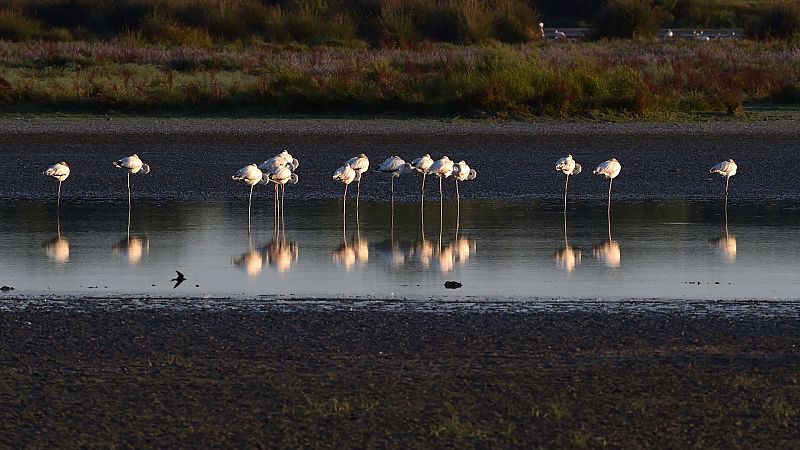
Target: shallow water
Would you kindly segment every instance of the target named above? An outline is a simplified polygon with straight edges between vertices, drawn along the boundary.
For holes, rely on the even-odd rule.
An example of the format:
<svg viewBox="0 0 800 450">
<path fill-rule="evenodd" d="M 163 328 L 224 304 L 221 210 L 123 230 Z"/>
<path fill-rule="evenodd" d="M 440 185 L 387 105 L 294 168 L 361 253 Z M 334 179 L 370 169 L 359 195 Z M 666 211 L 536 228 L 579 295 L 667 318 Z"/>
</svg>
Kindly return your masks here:
<svg viewBox="0 0 800 450">
<path fill-rule="evenodd" d="M 134 202 L 128 236 L 128 214 L 125 202 L 94 202 L 62 203 L 59 215 L 54 203 L 23 201 L 0 203 L 0 283 L 16 288 L 2 296 L 232 296 L 272 295 L 306 297 L 409 298 L 571 298 L 604 299 L 640 298 L 669 299 L 796 299 L 800 281 L 796 279 L 800 212 L 789 202 L 733 203 L 729 206 L 727 235 L 722 202 L 619 202 L 612 207 L 610 242 L 605 204 L 573 202 L 569 207 L 566 238 L 561 204 L 535 201 L 462 201 L 458 219 L 455 202 L 445 201 L 440 229 L 439 201 L 427 200 L 424 211 L 424 239 L 420 203 L 395 203 L 393 210 L 390 202 L 361 202 L 357 224 L 353 200 L 348 203 L 347 242 L 343 236 L 340 200 L 287 200 L 285 231 L 275 238 L 271 201 L 260 198 L 254 203 L 252 235 L 248 237 L 246 202 Z M 174 270 L 183 272 L 188 280 L 173 290 Z M 450 291 L 443 286 L 448 279 L 461 282 L 464 287 Z"/>
</svg>

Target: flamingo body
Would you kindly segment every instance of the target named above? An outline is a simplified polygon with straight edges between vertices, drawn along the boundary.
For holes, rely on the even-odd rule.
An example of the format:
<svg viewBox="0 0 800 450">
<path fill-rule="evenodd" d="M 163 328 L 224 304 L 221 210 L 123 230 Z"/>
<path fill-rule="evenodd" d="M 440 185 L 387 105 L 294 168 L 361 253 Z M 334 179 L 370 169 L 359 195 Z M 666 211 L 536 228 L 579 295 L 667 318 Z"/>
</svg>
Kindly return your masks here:
<svg viewBox="0 0 800 450">
<path fill-rule="evenodd" d="M 250 186 L 252 186 L 262 182 L 264 176 L 262 171 L 258 167 L 255 163 L 246 166 L 240 169 L 231 178 L 234 180 L 239 180 Z"/>
<path fill-rule="evenodd" d="M 593 174 L 600 175 L 607 179 L 612 179 L 616 178 L 619 174 L 621 170 L 621 166 L 619 162 L 614 158 L 613 158 L 600 164 L 594 169 Z"/>
<path fill-rule="evenodd" d="M 43 175 L 50 176 L 61 182 L 65 181 L 69 177 L 70 173 L 70 169 L 69 165 L 65 162 L 60 162 L 50 166 L 47 170 L 43 172 Z"/>
<path fill-rule="evenodd" d="M 738 167 L 734 160 L 730 159 L 729 160 L 723 161 L 716 164 L 711 168 L 709 173 L 717 173 L 724 177 L 728 178 L 735 175 Z"/>
<path fill-rule="evenodd" d="M 133 154 L 133 155 L 125 157 L 113 162 L 113 165 L 118 168 L 125 170 L 128 174 L 135 174 L 139 173 L 148 174 L 150 171 L 150 166 L 142 162 L 140 158 L 137 154 Z"/>
</svg>

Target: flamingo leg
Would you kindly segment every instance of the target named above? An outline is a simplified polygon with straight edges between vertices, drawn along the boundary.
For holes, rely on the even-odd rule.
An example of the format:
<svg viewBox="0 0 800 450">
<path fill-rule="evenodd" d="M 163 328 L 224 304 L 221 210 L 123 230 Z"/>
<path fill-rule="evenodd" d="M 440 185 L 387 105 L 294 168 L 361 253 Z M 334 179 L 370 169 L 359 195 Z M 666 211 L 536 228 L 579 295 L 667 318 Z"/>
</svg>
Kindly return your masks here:
<svg viewBox="0 0 800 450">
<path fill-rule="evenodd" d="M 726 177 L 726 181 L 725 200 L 725 207 L 727 210 L 728 194 L 729 182 L 730 176 Z"/>
<path fill-rule="evenodd" d="M 424 202 L 424 193 L 425 181 L 427 173 L 428 172 L 423 172 L 423 177 L 421 191 L 421 201 Z"/>
<path fill-rule="evenodd" d="M 285 185 L 281 185 L 281 208 L 280 212 L 281 222 L 281 229 L 283 234 L 284 240 L 285 238 Z"/>
<path fill-rule="evenodd" d="M 392 174 L 391 179 L 391 192 L 393 198 L 394 190 L 393 186 L 394 182 L 394 174 Z"/>
<path fill-rule="evenodd" d="M 439 250 L 440 252 L 442 248 L 442 243 L 443 221 L 443 201 L 442 182 L 442 178 L 440 175 L 439 180 L 440 202 L 440 221 L 439 238 L 438 242 Z"/>
<path fill-rule="evenodd" d="M 564 212 L 566 215 L 567 207 L 567 196 L 568 186 L 569 174 L 567 174 L 566 177 L 565 185 L 564 200 Z"/>
<path fill-rule="evenodd" d="M 278 215 L 279 211 L 278 198 L 278 187 L 277 182 L 274 186 L 274 209 L 273 213 L 274 219 L 274 233 L 277 238 L 279 228 L 279 219 Z"/>
<path fill-rule="evenodd" d="M 60 196 L 62 181 L 59 181 L 57 197 L 57 208 L 60 207 Z"/>
<path fill-rule="evenodd" d="M 359 174 L 359 179 L 357 182 L 357 194 L 356 203 L 357 215 L 358 213 L 359 204 L 360 194 L 360 176 Z"/>
<path fill-rule="evenodd" d="M 458 235 L 460 224 L 460 203 L 459 184 L 458 180 L 456 177 L 455 182 L 457 198 L 457 217 L 456 228 L 455 237 L 456 241 L 458 239 Z"/>
<path fill-rule="evenodd" d="M 343 239 L 346 245 L 347 238 L 346 240 L 346 196 L 348 188 L 348 184 L 345 184 L 343 199 Z"/>
<path fill-rule="evenodd" d="M 252 196 L 254 185 L 251 185 L 250 194 L 249 192 L 248 211 L 248 234 L 250 234 L 251 230 L 251 214 Z"/>
<path fill-rule="evenodd" d="M 127 174 L 127 179 L 128 197 L 128 202 L 130 208 L 131 202 L 131 190 L 130 177 L 130 173 Z"/>
<path fill-rule="evenodd" d="M 613 183 L 613 177 L 610 181 L 609 185 L 608 204 L 607 216 L 608 222 L 608 227 L 609 241 L 611 241 L 611 231 L 610 214 L 611 192 L 612 187 Z"/>
</svg>

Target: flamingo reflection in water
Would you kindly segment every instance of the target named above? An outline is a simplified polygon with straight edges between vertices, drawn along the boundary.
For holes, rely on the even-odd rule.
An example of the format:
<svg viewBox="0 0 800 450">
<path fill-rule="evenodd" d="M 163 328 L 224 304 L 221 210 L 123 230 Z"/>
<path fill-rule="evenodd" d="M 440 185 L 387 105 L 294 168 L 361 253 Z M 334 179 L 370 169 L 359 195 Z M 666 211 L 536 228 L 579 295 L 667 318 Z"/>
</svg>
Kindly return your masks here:
<svg viewBox="0 0 800 450">
<path fill-rule="evenodd" d="M 721 255 L 731 262 L 735 262 L 737 255 L 737 241 L 736 236 L 729 233 L 728 222 L 728 215 L 727 202 L 724 209 L 725 231 L 724 235 L 714 239 L 710 239 L 709 243 L 716 248 Z"/>
<path fill-rule="evenodd" d="M 576 266 L 580 265 L 582 254 L 580 249 L 569 244 L 567 232 L 567 222 L 566 209 L 564 215 L 564 245 L 557 250 L 555 254 L 555 261 L 558 266 L 567 272 L 572 272 Z"/>
<path fill-rule="evenodd" d="M 233 261 L 234 266 L 243 269 L 250 278 L 255 278 L 261 273 L 264 261 L 264 257 L 260 251 L 255 249 L 251 241 L 248 250 L 240 255 L 234 256 Z"/>
<path fill-rule="evenodd" d="M 57 235 L 53 238 L 45 243 L 44 246 L 47 257 L 61 264 L 68 262 L 70 254 L 70 245 L 68 240 L 62 236 L 60 225 L 60 213 L 57 209 Z"/>
<path fill-rule="evenodd" d="M 120 256 L 128 260 L 130 264 L 134 265 L 139 263 L 144 255 L 148 254 L 150 250 L 150 240 L 145 236 L 129 236 L 126 238 L 121 240 L 114 245 L 114 251 L 115 255 Z"/>
<path fill-rule="evenodd" d="M 134 265 L 139 263 L 144 255 L 149 254 L 150 248 L 150 241 L 146 236 L 136 235 L 131 235 L 131 230 L 132 224 L 130 203 L 128 210 L 127 233 L 126 238 L 122 239 L 114 245 L 113 249 L 115 255 L 120 256 L 128 260 L 130 264 Z"/>
</svg>

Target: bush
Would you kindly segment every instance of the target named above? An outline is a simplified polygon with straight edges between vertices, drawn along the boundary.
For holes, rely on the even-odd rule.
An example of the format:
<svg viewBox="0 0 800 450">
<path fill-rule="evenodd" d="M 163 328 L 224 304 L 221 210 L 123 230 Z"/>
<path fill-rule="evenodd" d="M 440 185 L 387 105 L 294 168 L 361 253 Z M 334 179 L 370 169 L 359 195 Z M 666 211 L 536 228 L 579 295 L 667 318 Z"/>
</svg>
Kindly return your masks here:
<svg viewBox="0 0 800 450">
<path fill-rule="evenodd" d="M 800 3 L 796 0 L 784 0 L 777 3 L 770 9 L 766 16 L 754 31 L 756 36 L 766 39 L 779 39 L 790 40 L 800 35 Z"/>
<path fill-rule="evenodd" d="M 40 24 L 35 21 L 19 15 L 17 15 L 10 11 L 0 12 L 0 39 L 14 41 L 28 41 L 35 37 L 40 31 Z"/>
<path fill-rule="evenodd" d="M 643 37 L 648 38 L 654 36 L 663 17 L 663 11 L 657 7 L 649 0 L 610 0 L 599 14 L 596 23 L 594 32 L 597 37 L 606 38 L 626 38 Z"/>
</svg>

